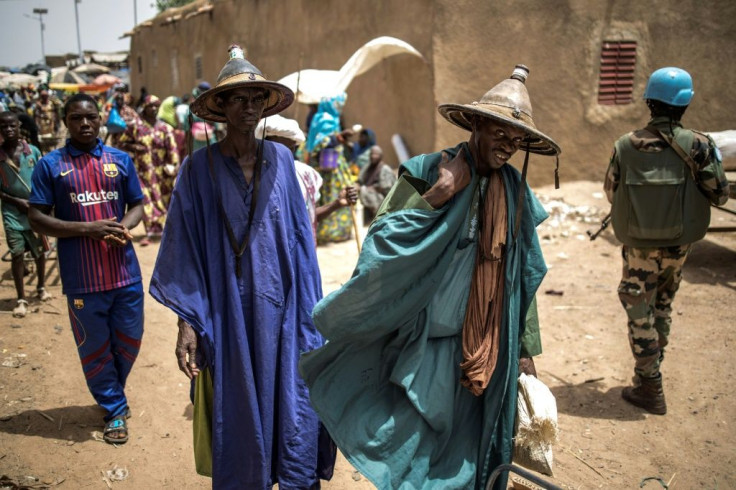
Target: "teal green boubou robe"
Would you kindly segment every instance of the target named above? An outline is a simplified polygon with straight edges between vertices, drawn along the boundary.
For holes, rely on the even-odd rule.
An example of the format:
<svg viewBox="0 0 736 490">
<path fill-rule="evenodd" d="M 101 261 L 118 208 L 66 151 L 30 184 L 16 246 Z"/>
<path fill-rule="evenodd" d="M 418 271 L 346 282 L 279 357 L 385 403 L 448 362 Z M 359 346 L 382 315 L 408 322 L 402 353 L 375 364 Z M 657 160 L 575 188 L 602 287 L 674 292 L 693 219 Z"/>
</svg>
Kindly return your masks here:
<svg viewBox="0 0 736 490">
<path fill-rule="evenodd" d="M 442 152 L 414 157 L 402 165 L 399 178 L 370 229 L 351 280 L 317 304 L 312 314 L 315 325 L 328 341 L 325 346 L 302 356 L 299 369 L 310 389 L 311 402 L 336 443 L 351 463 L 380 489 L 408 488 L 464 489 L 483 488 L 494 467 L 511 461 L 517 390 L 518 363 L 523 335 L 525 356 L 540 354 L 534 295 L 546 271 L 535 228 L 547 215 L 528 188 L 517 243 L 507 247 L 505 305 L 497 367 L 484 394 L 477 398 L 460 385 L 462 354 L 462 327 L 475 263 L 478 228 L 478 197 L 486 181 L 473 173 L 472 182 L 443 207 L 435 210 L 420 197 L 435 182 Z M 508 205 L 508 244 L 511 240 L 520 181 L 519 172 L 508 164 L 501 168 Z M 444 150 L 452 159 L 462 147 L 471 158 L 466 143 Z M 506 488 L 503 477 L 496 486 Z"/>
</svg>

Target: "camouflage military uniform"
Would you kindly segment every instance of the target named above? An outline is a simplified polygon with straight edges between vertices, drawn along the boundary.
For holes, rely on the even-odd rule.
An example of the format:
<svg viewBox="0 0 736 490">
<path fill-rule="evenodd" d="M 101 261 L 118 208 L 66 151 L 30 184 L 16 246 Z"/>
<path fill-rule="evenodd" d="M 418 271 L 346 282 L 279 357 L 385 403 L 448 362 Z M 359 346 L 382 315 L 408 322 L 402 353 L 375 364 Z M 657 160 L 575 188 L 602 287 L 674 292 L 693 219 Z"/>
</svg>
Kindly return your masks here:
<svg viewBox="0 0 736 490">
<path fill-rule="evenodd" d="M 656 378 L 659 374 L 659 369 L 670 332 L 672 303 L 682 278 L 682 268 L 693 244 L 681 244 L 674 246 L 662 246 L 653 248 L 624 245 L 622 250 L 623 262 L 622 279 L 618 288 L 618 295 L 627 314 L 630 346 L 636 362 L 635 374 L 647 378 Z M 712 204 L 724 204 L 728 197 L 728 182 L 723 171 L 719 152 L 711 139 L 704 134 L 696 132 L 690 154 L 698 166 L 696 180 L 699 189 Z M 660 152 L 670 147 L 667 143 L 647 129 L 641 129 L 628 134 L 634 149 L 643 152 Z M 604 186 L 609 201 L 614 203 L 614 194 L 618 187 L 620 176 L 620 164 L 619 157 L 614 150 L 608 169 Z M 666 118 L 656 118 L 648 123 L 663 132 L 669 132 L 670 119 Z"/>
<path fill-rule="evenodd" d="M 671 306 L 681 280 L 681 271 L 691 247 L 687 245 L 659 248 L 636 248 L 623 245 L 622 255 L 624 263 L 622 277 L 618 290 L 619 297 L 628 317 L 629 341 L 636 361 L 635 370 L 636 374 L 650 378 L 655 377 L 659 371 L 659 366 L 664 354 L 664 347 L 667 345 L 671 322 Z"/>
</svg>

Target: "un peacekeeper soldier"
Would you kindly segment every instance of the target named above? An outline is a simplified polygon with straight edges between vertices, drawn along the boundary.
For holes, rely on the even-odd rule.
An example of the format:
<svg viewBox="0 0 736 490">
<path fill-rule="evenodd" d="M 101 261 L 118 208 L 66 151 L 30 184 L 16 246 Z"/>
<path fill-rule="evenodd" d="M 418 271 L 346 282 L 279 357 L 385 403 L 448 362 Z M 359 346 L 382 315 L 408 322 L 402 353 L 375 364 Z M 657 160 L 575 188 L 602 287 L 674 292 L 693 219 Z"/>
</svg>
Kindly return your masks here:
<svg viewBox="0 0 736 490">
<path fill-rule="evenodd" d="M 710 221 L 710 204 L 722 205 L 728 200 L 728 184 L 722 166 L 720 152 L 711 138 L 705 134 L 684 128 L 680 121 L 694 94 L 691 75 L 684 70 L 673 66 L 654 71 L 648 81 L 644 95 L 652 117 L 646 127 L 624 135 L 615 144 L 604 184 L 607 197 L 612 204 L 612 222 L 615 235 L 623 244 L 623 275 L 617 292 L 628 317 L 629 341 L 635 361 L 634 387 L 625 387 L 621 395 L 627 402 L 661 416 L 667 412 L 660 368 L 670 331 L 672 302 L 680 284 L 682 268 L 694 242 L 704 237 Z"/>
</svg>

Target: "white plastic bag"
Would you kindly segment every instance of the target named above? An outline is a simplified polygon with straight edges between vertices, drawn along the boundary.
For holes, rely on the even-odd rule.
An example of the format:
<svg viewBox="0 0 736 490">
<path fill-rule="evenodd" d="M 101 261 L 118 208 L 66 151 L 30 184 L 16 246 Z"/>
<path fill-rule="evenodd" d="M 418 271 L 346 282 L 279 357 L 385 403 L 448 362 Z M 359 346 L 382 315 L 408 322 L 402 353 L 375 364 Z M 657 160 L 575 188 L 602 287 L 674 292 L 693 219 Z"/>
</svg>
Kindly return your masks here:
<svg viewBox="0 0 736 490">
<path fill-rule="evenodd" d="M 708 133 L 714 141 L 719 149 L 724 159 L 736 157 L 736 130 L 726 130 L 724 131 Z"/>
<path fill-rule="evenodd" d="M 558 433 L 556 400 L 547 386 L 535 377 L 521 373 L 518 382 L 518 394 L 516 428 L 516 435 L 514 439 L 514 463 L 546 475 L 552 476 L 553 457 L 552 446 L 556 442 Z"/>
</svg>

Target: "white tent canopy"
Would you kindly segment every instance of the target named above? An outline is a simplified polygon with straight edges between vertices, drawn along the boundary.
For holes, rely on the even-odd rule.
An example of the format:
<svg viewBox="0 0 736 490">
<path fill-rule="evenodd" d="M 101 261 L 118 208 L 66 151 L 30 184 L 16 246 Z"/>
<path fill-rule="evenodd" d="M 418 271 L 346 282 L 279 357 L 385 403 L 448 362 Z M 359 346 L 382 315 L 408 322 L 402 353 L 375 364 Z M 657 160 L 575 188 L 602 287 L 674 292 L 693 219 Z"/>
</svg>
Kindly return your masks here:
<svg viewBox="0 0 736 490">
<path fill-rule="evenodd" d="M 6 72 L 0 72 L 0 89 L 4 89 L 13 86 L 17 88 L 22 86 L 26 86 L 31 84 L 38 85 L 42 81 L 42 77 L 35 76 L 23 73 L 17 73 L 13 74 Z"/>
<path fill-rule="evenodd" d="M 306 104 L 317 104 L 325 96 L 332 96 L 345 92 L 354 78 L 366 72 L 384 59 L 395 55 L 408 54 L 423 58 L 420 52 L 409 44 L 397 38 L 383 36 L 370 41 L 357 50 L 342 67 L 339 71 L 331 70 L 307 69 L 292 73 L 277 81 L 285 85 L 295 92 L 297 101 Z"/>
<path fill-rule="evenodd" d="M 70 70 L 66 67 L 59 67 L 55 68 L 52 68 L 50 83 L 64 83 L 87 84 L 88 82 L 83 76 L 75 72 Z"/>
<path fill-rule="evenodd" d="M 94 63 L 85 63 L 72 68 L 72 72 L 78 73 L 96 76 L 103 73 L 108 73 L 111 71 L 108 67 Z"/>
</svg>

